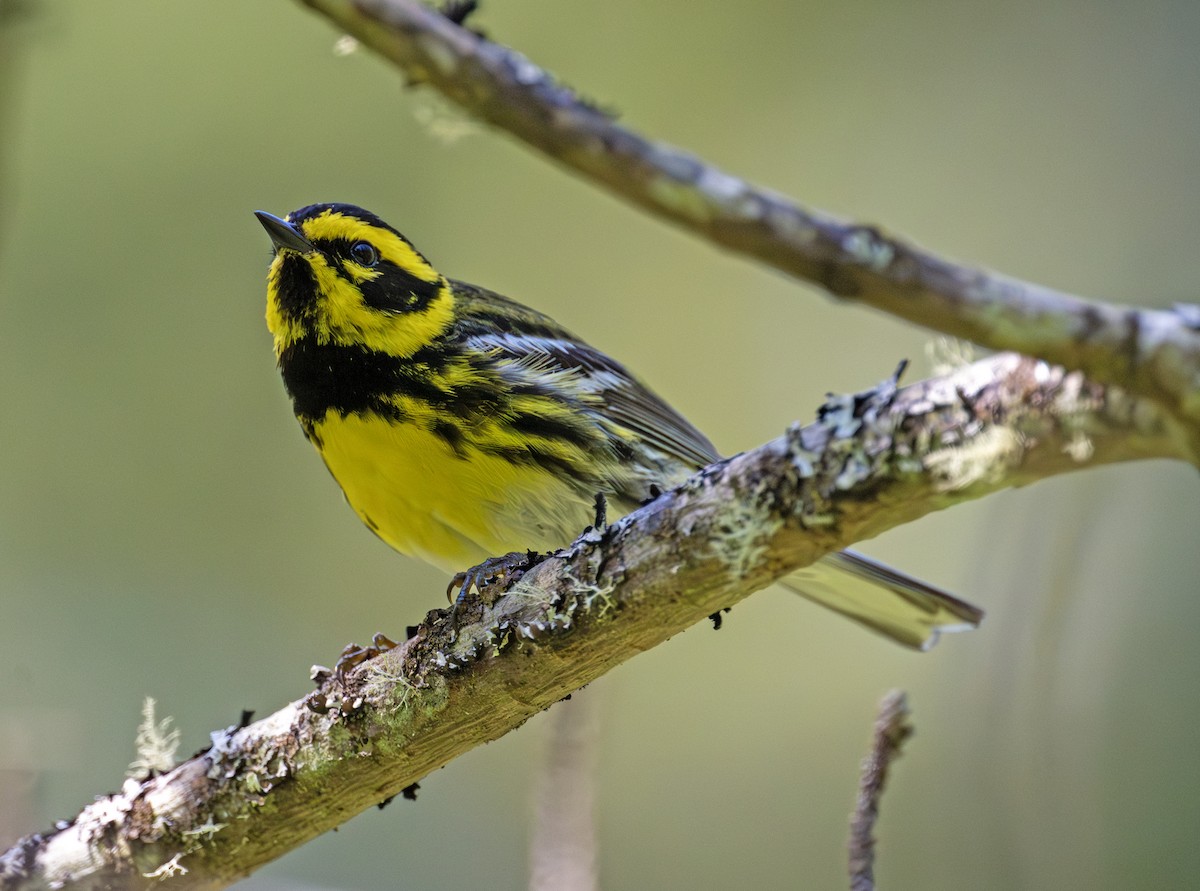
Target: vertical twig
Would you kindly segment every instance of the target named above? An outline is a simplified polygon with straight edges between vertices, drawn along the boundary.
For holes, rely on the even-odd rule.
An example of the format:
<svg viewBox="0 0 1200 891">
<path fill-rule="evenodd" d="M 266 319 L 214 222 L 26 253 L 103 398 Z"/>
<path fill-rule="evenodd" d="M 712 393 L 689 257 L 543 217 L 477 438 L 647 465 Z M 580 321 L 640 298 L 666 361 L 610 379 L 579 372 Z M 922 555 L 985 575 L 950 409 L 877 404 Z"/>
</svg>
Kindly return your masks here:
<svg viewBox="0 0 1200 891">
<path fill-rule="evenodd" d="M 900 754 L 901 747 L 913 732 L 906 695 L 902 690 L 892 690 L 881 701 L 875 724 L 871 750 L 862 765 L 858 795 L 851 823 L 849 846 L 850 891 L 874 891 L 874 825 L 878 817 L 880 801 L 892 760 Z"/>
<path fill-rule="evenodd" d="M 598 885 L 596 832 L 594 818 L 596 742 L 599 730 L 599 711 L 596 696 L 591 690 L 573 693 L 571 701 L 558 704 L 550 715 L 552 726 L 536 796 L 536 813 L 530 852 L 530 891 L 595 891 Z"/>
</svg>

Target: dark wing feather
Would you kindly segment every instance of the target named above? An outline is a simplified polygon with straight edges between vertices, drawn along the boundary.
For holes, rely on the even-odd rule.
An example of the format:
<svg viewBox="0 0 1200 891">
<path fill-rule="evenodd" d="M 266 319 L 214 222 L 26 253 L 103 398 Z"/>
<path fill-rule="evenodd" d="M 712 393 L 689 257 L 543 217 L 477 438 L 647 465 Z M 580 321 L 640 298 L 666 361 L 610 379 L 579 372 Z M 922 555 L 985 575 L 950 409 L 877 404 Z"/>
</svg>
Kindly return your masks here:
<svg viewBox="0 0 1200 891">
<path fill-rule="evenodd" d="M 642 383 L 617 361 L 582 341 L 549 317 L 493 292 L 455 281 L 451 283 L 461 308 L 456 335 L 518 362 L 548 370 L 566 373 L 577 371 L 587 375 L 594 386 L 593 394 L 600 402 L 608 419 L 628 429 L 642 441 L 668 458 L 697 469 L 718 460 L 720 455 L 708 439 L 668 404 Z"/>
<path fill-rule="evenodd" d="M 719 460 L 720 456 L 713 444 L 699 431 L 662 399 L 635 379 L 627 377 L 629 386 L 606 390 L 603 395 L 611 418 L 636 433 L 645 441 L 664 454 L 672 456 L 698 469 Z"/>
</svg>

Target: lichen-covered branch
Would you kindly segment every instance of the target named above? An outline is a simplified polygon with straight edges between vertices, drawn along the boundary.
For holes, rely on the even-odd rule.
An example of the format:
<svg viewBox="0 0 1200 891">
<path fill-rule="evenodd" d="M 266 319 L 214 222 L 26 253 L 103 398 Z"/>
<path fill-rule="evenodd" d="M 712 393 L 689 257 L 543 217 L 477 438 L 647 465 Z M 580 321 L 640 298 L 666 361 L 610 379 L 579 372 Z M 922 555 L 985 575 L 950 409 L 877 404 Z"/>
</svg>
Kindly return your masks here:
<svg viewBox="0 0 1200 891">
<path fill-rule="evenodd" d="M 414 0 L 300 0 L 400 67 L 412 82 L 431 85 L 474 116 L 507 131 L 554 160 L 641 207 L 728 248 L 765 263 L 841 297 L 866 303 L 914 322 L 995 349 L 1014 350 L 1086 372 L 1092 379 L 1158 400 L 1188 425 L 1193 454 L 1200 455 L 1200 307 L 1188 306 L 1166 311 L 1118 306 L 1090 300 L 949 261 L 872 226 L 846 222 L 812 210 L 720 170 L 698 158 L 622 126 L 519 53 L 482 38 Z"/>
<path fill-rule="evenodd" d="M 875 888 L 874 875 L 874 827 L 879 814 L 880 801 L 886 784 L 891 763 L 899 755 L 903 745 L 913 732 L 906 696 L 903 691 L 893 690 L 881 702 L 875 724 L 871 749 L 862 765 L 858 795 L 852 816 L 849 846 L 849 870 L 851 891 L 871 891 Z"/>
<path fill-rule="evenodd" d="M 504 734 L 613 667 L 821 556 L 937 509 L 1005 487 L 1097 464 L 1137 458 L 1181 456 L 1178 426 L 1155 405 L 1088 382 L 1080 375 L 1008 353 L 977 363 L 947 376 L 899 389 L 892 379 L 864 394 L 829 398 L 816 420 L 760 447 L 704 469 L 683 485 L 600 532 L 594 530 L 518 579 L 505 596 L 470 600 L 456 623 L 436 610 L 407 643 L 366 663 L 344 680 L 322 674 L 320 691 L 248 726 L 215 731 L 211 748 L 161 775 L 136 782 L 85 807 L 72 822 L 21 842 L 0 858 L 0 889 L 150 888 L 169 875 L 172 888 L 219 888 L 397 793 L 464 752 Z"/>
</svg>

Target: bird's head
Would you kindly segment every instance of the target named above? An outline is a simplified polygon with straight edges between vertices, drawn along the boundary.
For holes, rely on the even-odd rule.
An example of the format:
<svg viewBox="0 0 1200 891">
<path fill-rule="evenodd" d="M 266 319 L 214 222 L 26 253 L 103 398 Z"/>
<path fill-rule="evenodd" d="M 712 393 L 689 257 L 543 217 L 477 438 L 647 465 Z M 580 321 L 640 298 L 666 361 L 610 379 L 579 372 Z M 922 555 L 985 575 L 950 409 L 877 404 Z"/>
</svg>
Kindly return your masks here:
<svg viewBox="0 0 1200 891">
<path fill-rule="evenodd" d="M 440 275 L 404 236 L 370 212 L 349 204 L 314 204 L 292 212 L 283 219 L 258 210 L 255 214 L 272 240 L 275 253 L 268 275 L 267 323 L 274 337 L 276 354 L 301 341 L 315 340 L 318 344 L 356 346 L 400 357 L 410 356 L 446 331 L 452 320 L 454 298 L 446 279 Z"/>
</svg>

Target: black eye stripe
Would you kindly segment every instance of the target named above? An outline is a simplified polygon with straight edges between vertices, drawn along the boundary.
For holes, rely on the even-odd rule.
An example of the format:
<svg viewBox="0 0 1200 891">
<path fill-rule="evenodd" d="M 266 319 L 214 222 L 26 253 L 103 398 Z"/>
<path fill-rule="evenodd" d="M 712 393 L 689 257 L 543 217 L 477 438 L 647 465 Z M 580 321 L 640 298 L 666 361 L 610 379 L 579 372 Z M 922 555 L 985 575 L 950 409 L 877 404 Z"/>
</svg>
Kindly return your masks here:
<svg viewBox="0 0 1200 891">
<path fill-rule="evenodd" d="M 438 294 L 443 286 L 440 276 L 432 281 L 418 277 L 390 260 L 382 257 L 376 247 L 363 239 L 352 240 L 345 238 L 320 238 L 311 241 L 325 256 L 329 266 L 340 278 L 354 286 L 362 295 L 364 306 L 392 313 L 410 313 L 423 311 Z M 351 275 L 347 267 L 349 263 L 372 269 L 376 274 L 374 278 L 362 281 L 361 274 Z M 356 257 L 356 249 L 363 245 L 369 247 L 375 254 L 375 263 L 363 263 L 364 257 Z"/>
<path fill-rule="evenodd" d="M 428 282 L 411 275 L 403 270 L 385 261 L 380 267 L 384 273 L 374 280 L 357 284 L 366 305 L 381 310 L 404 313 L 422 311 L 437 295 L 441 288 L 441 281 Z"/>
<path fill-rule="evenodd" d="M 387 261 L 381 261 L 378 249 L 364 240 L 352 240 L 344 238 L 336 238 L 334 239 L 313 239 L 314 245 L 327 255 L 340 260 L 350 260 L 365 266 L 355 254 L 355 250 L 361 245 L 369 247 L 375 254 L 377 263 Z"/>
</svg>

